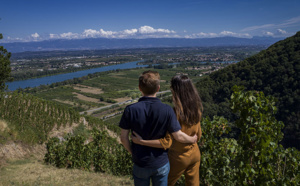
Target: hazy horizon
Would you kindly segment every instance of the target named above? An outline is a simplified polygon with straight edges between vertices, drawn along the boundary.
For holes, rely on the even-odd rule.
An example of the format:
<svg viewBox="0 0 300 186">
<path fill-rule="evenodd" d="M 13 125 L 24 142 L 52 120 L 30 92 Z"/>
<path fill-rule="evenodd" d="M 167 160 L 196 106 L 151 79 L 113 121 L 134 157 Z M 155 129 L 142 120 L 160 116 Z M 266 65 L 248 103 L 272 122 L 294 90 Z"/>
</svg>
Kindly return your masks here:
<svg viewBox="0 0 300 186">
<path fill-rule="evenodd" d="M 76 0 L 53 1 L 46 0 L 42 1 L 34 0 L 29 1 L 17 0 L 3 2 L 0 17 L 0 32 L 4 37 L 1 43 L 21 42 L 40 41 L 52 39 L 74 39 L 97 38 L 131 38 L 135 39 L 154 38 L 207 38 L 224 37 L 228 36 L 242 38 L 252 38 L 255 36 L 265 36 L 285 38 L 295 34 L 300 29 L 300 14 L 298 8 L 300 5 L 300 1 L 292 0 L 281 1 L 277 0 L 230 1 L 214 0 L 209 1 L 203 0 L 190 0 L 138 1 L 134 0 L 129 2 L 120 0 L 106 1 L 98 1 L 88 0 L 83 2 Z"/>
</svg>

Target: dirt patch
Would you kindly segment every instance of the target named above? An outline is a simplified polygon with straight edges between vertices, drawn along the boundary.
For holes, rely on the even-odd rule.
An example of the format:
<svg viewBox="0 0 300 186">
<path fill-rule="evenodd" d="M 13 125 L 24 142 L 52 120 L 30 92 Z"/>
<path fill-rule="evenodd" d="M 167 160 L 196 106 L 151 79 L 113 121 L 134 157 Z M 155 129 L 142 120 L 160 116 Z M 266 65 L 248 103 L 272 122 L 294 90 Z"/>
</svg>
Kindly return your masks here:
<svg viewBox="0 0 300 186">
<path fill-rule="evenodd" d="M 115 138 L 120 145 L 121 143 L 121 139 L 120 141 L 119 135 L 118 135 L 115 133 L 107 129 L 106 129 L 110 137 L 111 136 L 113 138 Z"/>
<path fill-rule="evenodd" d="M 7 129 L 7 123 L 5 121 L 1 120 L 0 121 L 0 131 L 2 131 L 2 132 Z"/>
<path fill-rule="evenodd" d="M 70 126 L 68 125 L 65 127 L 61 126 L 58 130 L 57 127 L 54 127 L 50 133 L 49 132 L 49 137 L 56 137 L 60 138 L 64 136 L 64 135 L 69 133 L 73 133 L 73 129 L 77 127 L 80 124 L 74 123 Z"/>
<path fill-rule="evenodd" d="M 93 128 L 88 126 L 88 123 L 84 117 L 81 117 L 78 123 L 74 123 L 70 126 L 62 127 L 61 126 L 58 130 L 57 127 L 54 127 L 52 131 L 49 133 L 49 137 L 55 137 L 62 138 L 65 134 L 72 133 L 73 133 L 73 131 L 79 124 L 80 123 L 83 123 L 87 129 L 91 130 Z M 120 139 L 118 134 L 117 134 L 112 131 L 111 131 L 105 127 L 105 129 L 111 137 L 116 138 L 119 143 L 121 143 Z"/>
<path fill-rule="evenodd" d="M 102 103 L 99 99 L 88 97 L 78 93 L 74 92 L 72 93 L 75 94 L 78 99 L 85 101 L 97 103 Z"/>
<path fill-rule="evenodd" d="M 79 90 L 82 92 L 96 94 L 100 94 L 104 93 L 102 90 L 102 89 L 91 87 L 83 85 L 77 85 L 73 86 L 74 89 Z"/>
<path fill-rule="evenodd" d="M 131 97 L 127 97 L 126 95 L 126 97 L 114 99 L 116 101 L 119 103 L 119 102 L 123 102 L 129 100 L 131 100 Z"/>
<path fill-rule="evenodd" d="M 33 156 L 39 159 L 43 159 L 44 155 L 46 152 L 46 147 L 43 143 L 43 145 L 30 145 L 24 144 L 20 142 L 8 142 L 4 144 L 0 144 L 0 167 L 4 165 L 7 159 L 8 160 L 13 160 L 27 158 L 31 156 Z"/>
<path fill-rule="evenodd" d="M 58 102 L 63 103 L 70 105 L 73 105 L 71 106 L 75 105 L 75 103 L 71 101 L 65 100 L 53 99 L 53 100 Z"/>
</svg>

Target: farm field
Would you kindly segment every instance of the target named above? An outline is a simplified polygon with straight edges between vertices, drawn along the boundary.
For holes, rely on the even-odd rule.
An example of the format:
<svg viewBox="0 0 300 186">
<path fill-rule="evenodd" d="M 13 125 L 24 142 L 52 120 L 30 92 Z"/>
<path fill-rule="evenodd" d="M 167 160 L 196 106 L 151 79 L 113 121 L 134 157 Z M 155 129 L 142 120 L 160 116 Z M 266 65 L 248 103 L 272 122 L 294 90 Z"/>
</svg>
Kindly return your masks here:
<svg viewBox="0 0 300 186">
<path fill-rule="evenodd" d="M 122 70 L 100 73 L 95 77 L 82 80 L 80 83 L 63 85 L 50 88 L 49 86 L 46 88 L 33 92 L 33 94 L 44 99 L 51 100 L 73 108 L 83 113 L 86 111 L 105 106 L 116 104 L 110 108 L 102 109 L 91 114 L 95 117 L 102 118 L 115 112 L 119 112 L 134 99 L 139 98 L 141 94 L 138 88 L 138 78 L 141 73 L 146 70 L 155 70 L 159 72 L 161 77 L 161 87 L 160 91 L 164 91 L 169 90 L 170 79 L 175 75 L 179 73 L 187 74 L 196 83 L 201 78 L 198 74 L 201 72 L 193 70 L 186 70 L 180 67 L 175 68 L 162 69 L 142 68 L 138 69 Z M 166 93 L 160 96 L 161 98 L 170 95 L 170 93 Z M 123 105 L 117 103 L 127 102 Z"/>
</svg>

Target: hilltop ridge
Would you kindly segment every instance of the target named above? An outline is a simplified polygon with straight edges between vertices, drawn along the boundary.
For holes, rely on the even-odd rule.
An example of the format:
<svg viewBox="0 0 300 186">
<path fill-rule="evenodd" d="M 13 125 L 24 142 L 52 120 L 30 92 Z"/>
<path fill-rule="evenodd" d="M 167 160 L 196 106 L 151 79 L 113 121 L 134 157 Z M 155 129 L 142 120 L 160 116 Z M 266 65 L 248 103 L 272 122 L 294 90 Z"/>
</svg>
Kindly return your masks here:
<svg viewBox="0 0 300 186">
<path fill-rule="evenodd" d="M 204 102 L 205 114 L 211 117 L 215 115 L 221 115 L 232 120 L 234 120 L 236 116 L 230 113 L 229 100 L 232 92 L 231 87 L 235 85 L 240 85 L 245 86 L 246 90 L 253 90 L 262 91 L 267 95 L 272 95 L 278 99 L 277 105 L 278 107 L 277 119 L 283 121 L 285 125 L 284 132 L 285 136 L 283 142 L 284 146 L 293 146 L 300 149 L 300 85 L 300 32 L 297 32 L 295 35 L 284 40 L 277 42 L 265 50 L 236 64 L 227 67 L 211 74 L 197 83 L 198 90 Z"/>
</svg>

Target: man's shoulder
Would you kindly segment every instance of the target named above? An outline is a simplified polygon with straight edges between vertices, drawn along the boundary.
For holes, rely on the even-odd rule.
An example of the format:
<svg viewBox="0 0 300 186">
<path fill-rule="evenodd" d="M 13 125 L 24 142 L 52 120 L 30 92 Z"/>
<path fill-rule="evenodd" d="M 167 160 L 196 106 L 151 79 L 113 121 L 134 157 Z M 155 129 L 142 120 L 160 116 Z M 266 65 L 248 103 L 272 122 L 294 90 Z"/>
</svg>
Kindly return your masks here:
<svg viewBox="0 0 300 186">
<path fill-rule="evenodd" d="M 159 100 L 153 101 L 155 102 L 151 102 L 151 105 L 158 107 L 161 107 L 163 109 L 169 109 L 173 110 L 171 106 L 162 102 L 160 101 L 162 100 L 157 99 Z M 142 101 L 135 103 L 137 107 L 138 106 L 143 105 L 146 103 Z"/>
<path fill-rule="evenodd" d="M 155 99 L 155 101 L 151 101 L 150 105 L 151 104 L 152 106 L 150 107 L 155 107 L 156 109 L 161 110 L 173 112 L 173 108 L 169 105 L 161 102 L 159 99 Z M 137 102 L 126 106 L 125 110 L 136 110 L 143 109 L 148 106 L 145 105 L 149 105 L 149 101 L 148 101 L 141 100 Z"/>
<path fill-rule="evenodd" d="M 126 106 L 125 109 L 131 109 L 134 108 L 132 109 L 139 107 L 140 107 L 141 103 L 139 102 L 135 102 L 137 103 L 133 103 L 131 104 Z"/>
<path fill-rule="evenodd" d="M 131 104 L 126 106 L 124 110 L 124 112 L 136 111 L 140 110 L 144 107 L 142 103 L 138 102 Z"/>
<path fill-rule="evenodd" d="M 154 99 L 149 101 L 149 99 L 140 99 L 138 102 L 130 104 L 131 105 L 127 105 L 125 109 L 131 110 L 132 109 L 138 109 L 146 107 L 146 105 L 152 104 L 151 105 L 156 107 L 157 108 L 167 110 L 173 111 L 173 108 L 169 105 L 162 102 L 161 101 L 160 99 L 156 98 Z"/>
</svg>

